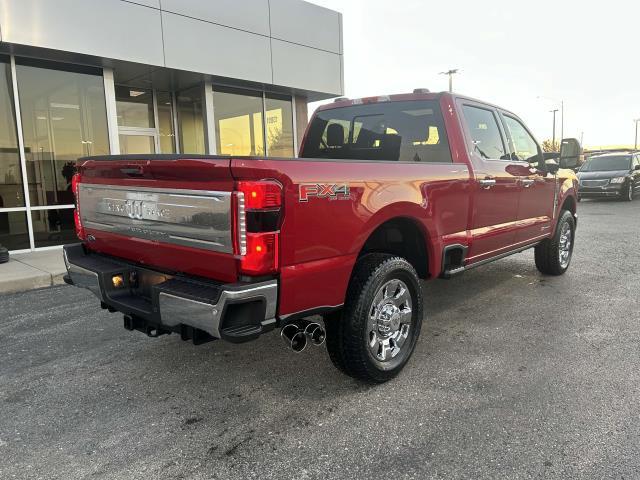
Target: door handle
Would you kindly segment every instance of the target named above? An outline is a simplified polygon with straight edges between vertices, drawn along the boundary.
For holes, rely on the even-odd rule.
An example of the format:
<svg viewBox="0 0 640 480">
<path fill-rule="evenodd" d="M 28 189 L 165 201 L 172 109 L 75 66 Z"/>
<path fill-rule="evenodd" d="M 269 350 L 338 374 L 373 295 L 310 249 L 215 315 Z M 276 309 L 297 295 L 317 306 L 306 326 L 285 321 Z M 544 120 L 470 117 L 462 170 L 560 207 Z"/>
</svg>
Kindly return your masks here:
<svg viewBox="0 0 640 480">
<path fill-rule="evenodd" d="M 496 185 L 496 180 L 491 178 L 486 178 L 484 179 L 480 179 L 478 182 L 481 187 L 482 188 L 486 190 L 490 189 L 494 186 Z"/>
<path fill-rule="evenodd" d="M 120 171 L 124 174 L 131 177 L 140 177 L 144 175 L 144 168 L 141 166 L 132 166 L 125 168 L 121 168 Z"/>
<path fill-rule="evenodd" d="M 529 188 L 535 184 L 535 180 L 531 179 L 522 179 L 521 181 L 524 188 Z"/>
</svg>

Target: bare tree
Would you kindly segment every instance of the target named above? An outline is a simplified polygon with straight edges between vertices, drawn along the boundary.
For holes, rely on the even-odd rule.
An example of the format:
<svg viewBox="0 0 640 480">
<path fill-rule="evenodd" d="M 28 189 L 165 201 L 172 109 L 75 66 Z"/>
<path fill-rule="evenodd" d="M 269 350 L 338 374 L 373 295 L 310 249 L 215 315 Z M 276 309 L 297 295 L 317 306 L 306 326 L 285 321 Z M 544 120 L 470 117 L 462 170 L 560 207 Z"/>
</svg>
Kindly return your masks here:
<svg viewBox="0 0 640 480">
<path fill-rule="evenodd" d="M 542 142 L 542 148 L 544 152 L 559 152 L 560 150 L 560 144 L 557 140 L 555 143 L 551 140 L 547 139 Z"/>
</svg>

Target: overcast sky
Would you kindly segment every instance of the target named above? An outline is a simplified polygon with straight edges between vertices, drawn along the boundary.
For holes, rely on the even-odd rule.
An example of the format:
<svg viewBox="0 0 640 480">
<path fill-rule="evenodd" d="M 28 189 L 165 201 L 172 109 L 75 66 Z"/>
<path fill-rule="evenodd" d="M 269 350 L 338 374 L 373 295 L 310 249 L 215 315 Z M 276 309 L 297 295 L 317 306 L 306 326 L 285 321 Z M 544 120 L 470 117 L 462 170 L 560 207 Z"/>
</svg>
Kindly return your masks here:
<svg viewBox="0 0 640 480">
<path fill-rule="evenodd" d="M 640 117 L 640 3 L 636 0 L 609 0 L 605 2 L 546 0 L 527 2 L 512 0 L 456 0 L 440 1 L 418 0 L 311 0 L 317 4 L 342 12 L 344 16 L 345 80 L 346 97 L 357 97 L 406 92 L 422 86 L 436 92 L 448 89 L 447 78 L 437 73 L 452 68 L 459 68 L 461 73 L 454 78 L 454 91 L 497 104 L 522 116 L 540 142 L 552 136 L 552 111 L 563 99 L 565 104 L 565 137 L 579 137 L 583 131 L 586 146 L 634 144 L 634 119 Z M 553 100 L 538 99 L 539 95 Z M 558 138 L 560 133 L 558 114 Z"/>
</svg>

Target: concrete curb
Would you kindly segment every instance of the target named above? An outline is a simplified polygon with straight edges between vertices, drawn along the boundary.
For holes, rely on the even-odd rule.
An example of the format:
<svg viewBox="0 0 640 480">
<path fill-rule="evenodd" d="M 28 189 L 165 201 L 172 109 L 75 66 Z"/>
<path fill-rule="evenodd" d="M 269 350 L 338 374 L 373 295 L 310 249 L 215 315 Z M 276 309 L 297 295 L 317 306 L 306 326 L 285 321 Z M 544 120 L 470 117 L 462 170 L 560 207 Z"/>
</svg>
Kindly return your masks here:
<svg viewBox="0 0 640 480">
<path fill-rule="evenodd" d="M 61 250 L 58 249 L 49 251 L 12 255 L 8 263 L 0 265 L 0 294 L 14 293 L 63 284 L 63 278 L 66 271 Z"/>
</svg>

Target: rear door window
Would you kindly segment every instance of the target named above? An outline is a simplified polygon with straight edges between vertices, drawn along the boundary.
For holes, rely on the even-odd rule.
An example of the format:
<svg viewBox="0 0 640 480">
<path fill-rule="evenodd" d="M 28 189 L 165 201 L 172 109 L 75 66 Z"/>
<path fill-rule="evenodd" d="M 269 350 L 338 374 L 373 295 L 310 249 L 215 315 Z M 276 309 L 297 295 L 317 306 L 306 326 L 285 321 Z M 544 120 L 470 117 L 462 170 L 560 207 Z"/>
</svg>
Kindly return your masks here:
<svg viewBox="0 0 640 480">
<path fill-rule="evenodd" d="M 505 146 L 496 115 L 492 110 L 464 104 L 463 109 L 464 117 L 467 128 L 471 137 L 472 147 L 476 154 L 485 159 L 491 159 L 508 160 L 510 159 Z"/>
<path fill-rule="evenodd" d="M 451 163 L 452 159 L 439 101 L 427 101 L 389 102 L 352 106 L 321 111 L 317 113 L 312 121 L 302 154 L 303 158 L 321 158 L 412 162 Z"/>
</svg>

